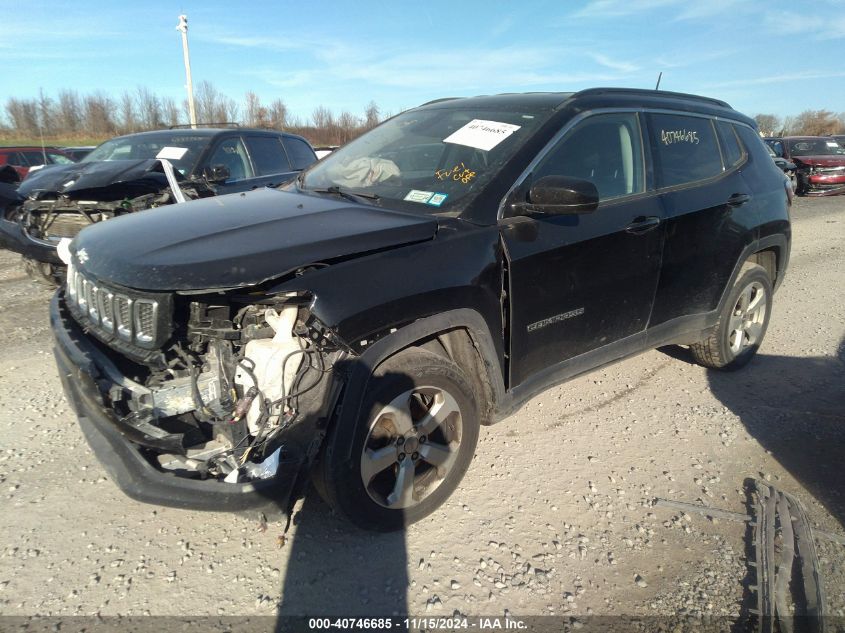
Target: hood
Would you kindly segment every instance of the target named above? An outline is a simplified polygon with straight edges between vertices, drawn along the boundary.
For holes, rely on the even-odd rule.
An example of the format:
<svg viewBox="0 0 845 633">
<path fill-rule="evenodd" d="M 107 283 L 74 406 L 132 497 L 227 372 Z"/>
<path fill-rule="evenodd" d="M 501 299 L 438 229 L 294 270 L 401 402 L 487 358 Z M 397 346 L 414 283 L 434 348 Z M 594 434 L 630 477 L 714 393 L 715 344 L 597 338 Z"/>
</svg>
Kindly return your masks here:
<svg viewBox="0 0 845 633">
<path fill-rule="evenodd" d="M 94 189 L 107 190 L 98 192 L 95 199 L 100 200 L 115 199 L 147 193 L 156 193 L 168 185 L 159 161 L 155 159 L 99 161 L 48 166 L 32 173 L 20 184 L 19 191 L 24 197 L 37 197 L 44 194 L 63 194 L 82 199 Z"/>
<path fill-rule="evenodd" d="M 824 167 L 832 167 L 845 166 L 845 155 L 838 156 L 824 155 L 819 156 L 793 156 L 792 161 L 800 165 Z"/>
<path fill-rule="evenodd" d="M 333 197 L 321 197 L 272 189 L 262 189 L 248 193 L 224 195 L 139 212 L 92 225 L 80 232 L 71 246 L 74 263 L 98 279 L 141 290 L 198 290 L 243 287 L 281 276 L 305 265 L 431 239 L 437 231 L 437 221 L 433 218 L 352 203 Z"/>
</svg>

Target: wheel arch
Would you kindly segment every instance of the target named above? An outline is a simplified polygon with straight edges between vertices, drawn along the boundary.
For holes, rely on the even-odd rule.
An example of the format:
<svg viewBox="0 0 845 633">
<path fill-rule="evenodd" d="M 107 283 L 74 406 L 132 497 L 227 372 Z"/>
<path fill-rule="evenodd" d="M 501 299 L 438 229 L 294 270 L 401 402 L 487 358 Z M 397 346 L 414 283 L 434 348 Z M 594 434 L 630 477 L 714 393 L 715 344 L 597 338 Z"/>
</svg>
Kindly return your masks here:
<svg viewBox="0 0 845 633">
<path fill-rule="evenodd" d="M 345 367 L 340 368 L 345 374 L 343 392 L 333 423 L 336 427 L 330 431 L 340 434 L 338 445 L 350 448 L 346 460 L 351 458 L 352 435 L 370 379 L 379 366 L 400 352 L 412 347 L 420 347 L 446 355 L 464 371 L 475 392 L 481 415 L 481 424 L 488 425 L 493 422 L 496 408 L 505 398 L 505 387 L 500 363 L 492 335 L 484 318 L 475 310 L 460 308 L 419 319 L 393 332 L 369 346 L 361 355 L 343 360 Z"/>
<path fill-rule="evenodd" d="M 789 259 L 789 242 L 787 236 L 783 234 L 775 234 L 764 237 L 749 244 L 743 251 L 737 261 L 729 281 L 723 290 L 716 314 L 722 310 L 730 292 L 747 263 L 759 264 L 765 268 L 771 277 L 773 289 L 777 290 L 783 278 Z"/>
</svg>

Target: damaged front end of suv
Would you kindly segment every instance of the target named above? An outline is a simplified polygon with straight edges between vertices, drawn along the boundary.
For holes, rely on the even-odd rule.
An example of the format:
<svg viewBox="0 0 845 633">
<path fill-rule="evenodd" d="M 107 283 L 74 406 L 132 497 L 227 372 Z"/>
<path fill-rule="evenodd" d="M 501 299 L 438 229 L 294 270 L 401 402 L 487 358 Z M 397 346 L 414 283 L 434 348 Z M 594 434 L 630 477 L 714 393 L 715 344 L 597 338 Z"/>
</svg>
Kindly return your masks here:
<svg viewBox="0 0 845 633">
<path fill-rule="evenodd" d="M 437 227 L 434 220 L 268 189 L 192 202 L 179 210 L 155 209 L 91 227 L 71 242 L 66 284 L 52 298 L 51 317 L 59 373 L 89 443 L 117 485 L 133 498 L 163 505 L 212 510 L 260 509 L 266 514 L 284 512 L 320 448 L 344 382 L 344 374 L 356 358 L 349 345 L 317 315 L 320 299 L 308 289 L 309 281 L 334 264 L 432 238 Z"/>
<path fill-rule="evenodd" d="M 90 281 L 85 272 L 71 265 L 62 302 L 54 298 L 53 325 L 61 338 L 57 357 L 65 385 L 78 410 L 88 411 L 80 419 L 89 443 L 111 442 L 113 450 L 97 451 L 116 483 L 133 498 L 182 507 L 235 510 L 285 504 L 302 466 L 319 447 L 330 400 L 337 396 L 326 377 L 344 352 L 342 344 L 311 315 L 307 293 L 262 297 L 234 292 L 202 296 L 141 292 Z M 68 350 L 85 348 L 86 363 L 69 357 Z M 73 364 L 86 370 L 72 372 Z"/>
</svg>

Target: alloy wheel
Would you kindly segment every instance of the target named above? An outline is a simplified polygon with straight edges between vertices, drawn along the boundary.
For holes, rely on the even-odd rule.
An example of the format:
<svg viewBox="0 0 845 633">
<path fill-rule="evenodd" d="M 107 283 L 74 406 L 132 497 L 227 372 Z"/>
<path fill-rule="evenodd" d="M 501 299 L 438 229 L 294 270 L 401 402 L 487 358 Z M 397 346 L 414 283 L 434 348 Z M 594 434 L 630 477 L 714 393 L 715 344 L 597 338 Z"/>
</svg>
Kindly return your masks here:
<svg viewBox="0 0 845 633">
<path fill-rule="evenodd" d="M 370 498 L 381 506 L 391 509 L 404 509 L 417 505 L 432 493 L 447 477 L 457 459 L 462 433 L 462 415 L 456 399 L 441 387 L 418 387 L 401 394 L 379 411 L 371 423 L 361 458 L 361 479 Z"/>
</svg>

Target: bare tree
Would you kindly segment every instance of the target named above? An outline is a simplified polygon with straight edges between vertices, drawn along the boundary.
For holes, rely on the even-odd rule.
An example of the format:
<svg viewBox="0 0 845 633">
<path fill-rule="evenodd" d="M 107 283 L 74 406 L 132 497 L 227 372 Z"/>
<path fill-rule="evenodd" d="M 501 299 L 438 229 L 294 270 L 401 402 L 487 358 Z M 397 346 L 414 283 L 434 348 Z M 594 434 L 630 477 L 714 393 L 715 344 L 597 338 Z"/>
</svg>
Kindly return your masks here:
<svg viewBox="0 0 845 633">
<path fill-rule="evenodd" d="M 289 124 L 287 107 L 283 100 L 277 97 L 270 105 L 268 112 L 269 123 L 273 128 L 281 130 L 285 129 Z"/>
<path fill-rule="evenodd" d="M 136 96 L 137 110 L 142 128 L 148 130 L 162 128 L 162 123 L 161 106 L 159 98 L 152 92 L 148 88 L 139 86 L 136 90 Z"/>
<path fill-rule="evenodd" d="M 329 128 L 334 122 L 334 118 L 332 113 L 329 109 L 322 105 L 318 105 L 312 112 L 312 119 L 314 127 L 325 129 Z"/>
<path fill-rule="evenodd" d="M 803 135 L 822 136 L 836 133 L 839 127 L 839 123 L 834 113 L 827 110 L 807 110 L 796 116 L 796 132 Z"/>
<path fill-rule="evenodd" d="M 61 90 L 58 95 L 56 131 L 65 134 L 75 134 L 80 130 L 82 123 L 82 110 L 79 96 L 75 91 L 69 90 Z"/>
<path fill-rule="evenodd" d="M 7 100 L 5 108 L 8 117 L 12 124 L 12 126 L 19 134 L 27 136 L 33 136 L 38 134 L 38 112 L 37 105 L 34 100 L 28 100 L 11 97 Z"/>
<path fill-rule="evenodd" d="M 267 109 L 262 106 L 259 96 L 252 91 L 248 91 L 245 96 L 245 103 L 244 120 L 247 125 L 255 127 L 266 125 L 267 113 Z"/>
<path fill-rule="evenodd" d="M 105 93 L 100 92 L 96 92 L 85 97 L 83 101 L 84 123 L 85 131 L 89 134 L 95 136 L 100 136 L 113 135 L 116 128 L 114 117 L 116 107 L 114 103 Z"/>
<path fill-rule="evenodd" d="M 54 132 L 54 101 L 44 93 L 43 89 L 39 89 L 38 106 L 38 117 L 40 128 L 40 133 L 48 135 Z"/>
<path fill-rule="evenodd" d="M 173 98 L 169 97 L 165 97 L 161 99 L 161 114 L 164 124 L 168 126 L 175 126 L 179 124 L 180 120 L 180 111 Z"/>
<path fill-rule="evenodd" d="M 337 119 L 338 136 L 337 140 L 338 144 L 344 144 L 351 140 L 357 135 L 358 131 L 361 126 L 361 122 L 358 118 L 347 111 L 343 111 Z"/>
<path fill-rule="evenodd" d="M 209 82 L 205 80 L 198 85 L 195 98 L 198 120 L 205 123 L 234 121 L 238 119 L 239 107 L 235 101 L 219 91 Z"/>
<path fill-rule="evenodd" d="M 780 118 L 773 114 L 757 114 L 754 118 L 762 135 L 768 137 L 777 135 L 782 128 L 782 124 Z"/>
<path fill-rule="evenodd" d="M 120 100 L 119 110 L 120 130 L 124 133 L 130 133 L 138 131 L 137 109 L 134 97 L 129 91 L 122 93 Z"/>
<path fill-rule="evenodd" d="M 378 125 L 380 121 L 380 109 L 374 101 L 370 101 L 365 110 L 365 116 L 364 126 L 366 130 L 372 129 Z"/>
<path fill-rule="evenodd" d="M 45 135 L 52 138 L 80 135 L 103 138 L 118 133 L 129 133 L 177 124 L 188 119 L 187 101 L 158 95 L 147 87 L 139 86 L 133 91 L 127 91 L 113 98 L 102 92 L 81 95 L 74 90 L 60 90 L 54 98 L 41 91 L 34 99 L 8 97 L 0 112 L 0 135 L 7 137 L 18 136 L 37 137 L 42 129 Z M 242 105 L 219 91 L 211 82 L 201 81 L 196 88 L 198 118 L 205 123 L 238 120 L 242 111 L 246 124 L 291 131 L 300 134 L 315 144 L 344 144 L 377 124 L 385 116 L 374 101 L 370 101 L 361 117 L 344 110 L 338 115 L 323 105 L 316 107 L 309 118 L 292 115 L 280 97 L 265 105 L 255 91 L 246 92 Z"/>
</svg>

